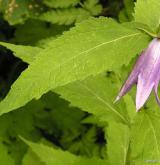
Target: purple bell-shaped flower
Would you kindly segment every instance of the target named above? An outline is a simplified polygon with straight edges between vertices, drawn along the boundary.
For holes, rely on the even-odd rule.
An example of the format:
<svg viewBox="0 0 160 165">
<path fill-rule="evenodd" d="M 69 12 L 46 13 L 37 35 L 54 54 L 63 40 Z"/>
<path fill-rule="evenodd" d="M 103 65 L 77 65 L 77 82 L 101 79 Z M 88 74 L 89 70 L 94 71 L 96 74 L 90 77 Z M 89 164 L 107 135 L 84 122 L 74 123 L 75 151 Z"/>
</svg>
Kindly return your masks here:
<svg viewBox="0 0 160 165">
<path fill-rule="evenodd" d="M 160 79 L 160 39 L 155 38 L 155 39 L 152 40 L 147 49 L 143 52 L 142 52 L 137 61 L 133 69 L 128 78 L 122 87 L 116 99 L 116 101 L 117 101 L 129 91 L 134 84 L 137 84 L 136 103 L 136 109 L 137 111 L 144 105 L 150 94 L 153 88 L 156 98 L 157 101 L 160 105 L 160 100 L 157 93 L 158 86 Z"/>
</svg>

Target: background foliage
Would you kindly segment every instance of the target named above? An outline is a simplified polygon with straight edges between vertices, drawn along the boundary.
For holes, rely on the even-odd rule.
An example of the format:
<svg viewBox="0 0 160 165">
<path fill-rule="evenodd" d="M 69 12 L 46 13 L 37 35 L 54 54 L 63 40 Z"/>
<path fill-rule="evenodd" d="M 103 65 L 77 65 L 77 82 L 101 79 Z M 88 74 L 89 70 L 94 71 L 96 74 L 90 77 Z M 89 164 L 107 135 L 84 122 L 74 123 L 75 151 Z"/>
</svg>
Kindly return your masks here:
<svg viewBox="0 0 160 165">
<path fill-rule="evenodd" d="M 135 2 L 131 0 L 37 0 L 0 0 L 0 100 L 0 163 L 6 165 L 61 165 L 65 164 L 70 165 L 88 164 L 99 165 L 141 165 L 149 163 L 159 164 L 160 160 L 160 131 L 159 127 L 160 121 L 160 115 L 159 108 L 156 104 L 152 95 L 149 101 L 139 113 L 135 112 L 134 98 L 135 92 L 134 88 L 119 104 L 114 104 L 113 102 L 121 85 L 130 71 L 137 55 L 146 47 L 153 36 L 159 36 L 159 31 L 160 3 L 155 0 L 139 0 Z"/>
</svg>

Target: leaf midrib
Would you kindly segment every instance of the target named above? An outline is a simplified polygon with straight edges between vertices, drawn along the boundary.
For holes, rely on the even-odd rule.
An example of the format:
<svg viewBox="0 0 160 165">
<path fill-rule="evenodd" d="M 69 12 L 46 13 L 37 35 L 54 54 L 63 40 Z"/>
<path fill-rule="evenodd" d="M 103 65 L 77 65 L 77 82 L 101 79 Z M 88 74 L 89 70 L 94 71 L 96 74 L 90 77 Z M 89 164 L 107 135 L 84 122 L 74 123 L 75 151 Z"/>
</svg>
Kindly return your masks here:
<svg viewBox="0 0 160 165">
<path fill-rule="evenodd" d="M 107 44 L 109 44 L 113 42 L 115 42 L 121 40 L 125 38 L 127 38 L 142 34 L 143 33 L 136 33 L 128 35 L 121 37 L 117 38 L 111 41 L 109 41 L 99 44 L 94 47 L 80 53 L 75 56 L 72 57 L 60 64 L 61 66 L 64 65 L 74 59 L 77 58 L 83 54 L 87 53 L 94 50 L 94 49 L 98 48 Z M 60 65 L 57 66 L 51 69 L 55 70 L 60 67 L 58 66 Z M 90 55 L 92 54 L 88 54 L 88 56 Z"/>
<path fill-rule="evenodd" d="M 118 113 L 114 107 L 107 102 L 105 101 L 107 100 L 105 100 L 96 93 L 90 88 L 83 83 L 79 82 L 83 87 L 95 97 L 101 102 L 106 105 L 106 107 L 112 110 L 112 112 L 114 112 L 120 119 L 121 117 L 121 121 L 122 119 L 126 124 L 126 119 L 119 113 Z"/>
</svg>

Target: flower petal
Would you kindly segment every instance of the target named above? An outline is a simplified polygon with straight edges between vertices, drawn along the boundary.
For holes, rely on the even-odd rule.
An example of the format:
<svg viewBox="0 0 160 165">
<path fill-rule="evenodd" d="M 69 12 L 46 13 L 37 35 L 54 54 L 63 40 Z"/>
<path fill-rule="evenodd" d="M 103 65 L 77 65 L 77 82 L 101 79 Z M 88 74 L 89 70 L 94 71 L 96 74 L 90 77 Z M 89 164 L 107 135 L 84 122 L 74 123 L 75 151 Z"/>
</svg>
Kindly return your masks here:
<svg viewBox="0 0 160 165">
<path fill-rule="evenodd" d="M 150 84 L 150 82 L 146 82 L 146 79 L 143 78 L 141 74 L 138 76 L 137 92 L 136 95 L 136 110 L 139 111 L 140 109 L 144 104 L 148 98 L 151 92 L 154 85 L 154 83 L 152 80 Z"/>
<path fill-rule="evenodd" d="M 160 101 L 157 90 L 158 90 L 158 84 L 157 87 L 154 87 L 154 91 L 156 98 L 157 103 L 160 105 Z"/>
<path fill-rule="evenodd" d="M 145 53 L 146 57 L 144 61 L 144 65 L 141 68 L 140 75 L 139 73 L 138 79 L 137 90 L 136 101 L 136 105 L 137 111 L 142 107 L 148 98 L 152 90 L 153 86 L 155 86 L 157 83 L 159 79 L 160 63 L 160 40 L 158 39 L 153 39 L 149 46 L 146 50 Z"/>
<path fill-rule="evenodd" d="M 158 84 L 160 83 L 156 83 L 154 87 L 154 91 L 156 98 L 157 103 L 160 105 L 160 100 L 158 94 L 157 90 L 158 92 Z"/>
<path fill-rule="evenodd" d="M 128 78 L 122 87 L 115 101 L 115 102 L 117 101 L 128 92 L 135 83 L 137 83 L 139 72 L 140 74 L 140 70 L 142 66 L 144 63 L 145 56 L 145 52 L 142 52 L 137 61 L 136 62 L 136 63 L 133 68 L 133 69 Z"/>
</svg>

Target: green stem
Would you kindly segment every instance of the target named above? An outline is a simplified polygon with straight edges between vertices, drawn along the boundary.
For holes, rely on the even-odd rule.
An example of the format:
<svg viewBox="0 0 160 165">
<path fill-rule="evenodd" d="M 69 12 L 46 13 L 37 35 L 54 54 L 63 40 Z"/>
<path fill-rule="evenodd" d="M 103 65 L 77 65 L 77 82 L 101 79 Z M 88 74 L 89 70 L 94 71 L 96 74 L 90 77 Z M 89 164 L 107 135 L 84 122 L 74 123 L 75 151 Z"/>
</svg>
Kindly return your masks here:
<svg viewBox="0 0 160 165">
<path fill-rule="evenodd" d="M 144 31 L 146 33 L 154 38 L 157 38 L 158 36 L 158 35 L 145 29 L 138 27 L 137 29 Z"/>
</svg>

